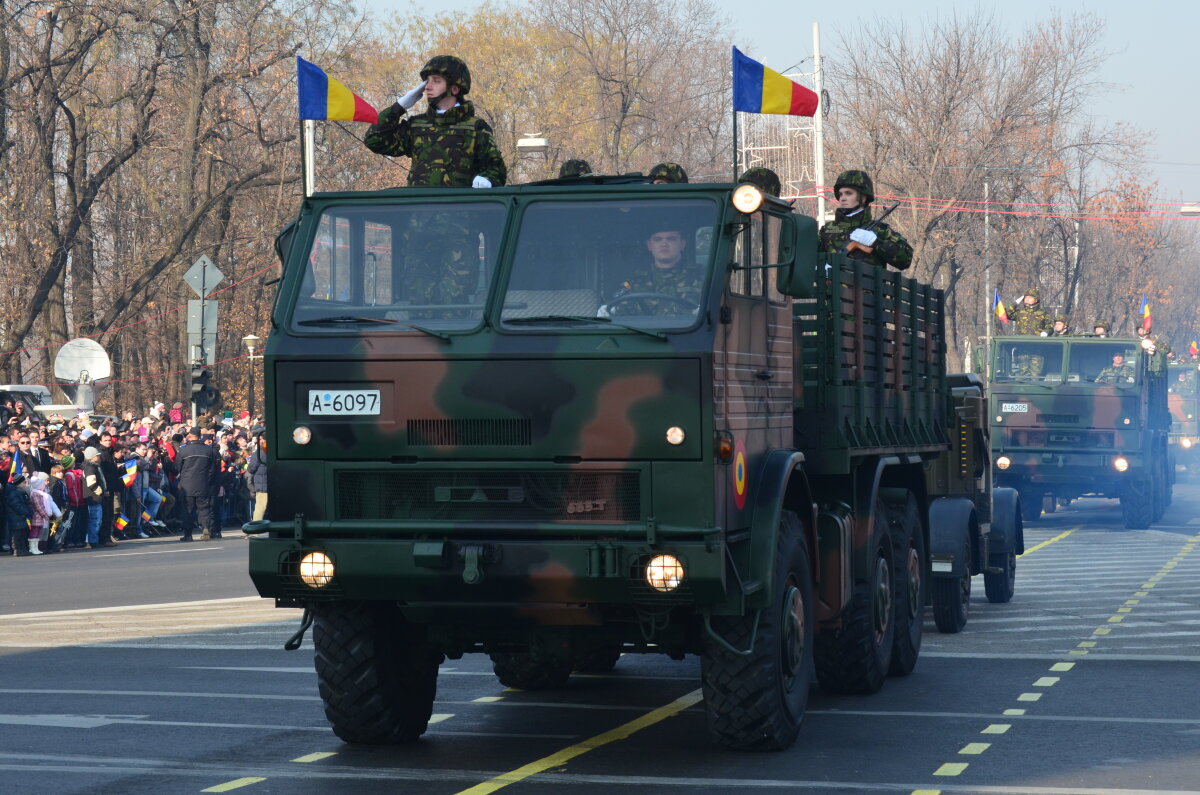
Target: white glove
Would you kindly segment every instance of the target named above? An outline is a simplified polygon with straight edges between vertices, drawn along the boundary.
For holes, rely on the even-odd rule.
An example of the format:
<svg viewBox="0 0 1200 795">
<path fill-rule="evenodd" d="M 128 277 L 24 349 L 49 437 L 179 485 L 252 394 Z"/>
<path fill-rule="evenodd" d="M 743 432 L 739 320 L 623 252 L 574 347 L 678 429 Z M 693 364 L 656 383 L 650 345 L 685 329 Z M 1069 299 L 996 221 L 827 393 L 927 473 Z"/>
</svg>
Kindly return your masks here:
<svg viewBox="0 0 1200 795">
<path fill-rule="evenodd" d="M 419 100 L 423 96 L 425 88 L 425 82 L 423 81 L 408 92 L 400 96 L 397 101 L 406 110 L 411 109 Z"/>
<path fill-rule="evenodd" d="M 863 245 L 869 247 L 874 245 L 878 238 L 877 234 L 870 230 L 859 228 L 851 232 L 850 239 Z"/>
<path fill-rule="evenodd" d="M 493 185 L 489 178 L 479 175 L 478 175 L 473 178 L 472 185 L 473 188 L 491 188 Z"/>
</svg>

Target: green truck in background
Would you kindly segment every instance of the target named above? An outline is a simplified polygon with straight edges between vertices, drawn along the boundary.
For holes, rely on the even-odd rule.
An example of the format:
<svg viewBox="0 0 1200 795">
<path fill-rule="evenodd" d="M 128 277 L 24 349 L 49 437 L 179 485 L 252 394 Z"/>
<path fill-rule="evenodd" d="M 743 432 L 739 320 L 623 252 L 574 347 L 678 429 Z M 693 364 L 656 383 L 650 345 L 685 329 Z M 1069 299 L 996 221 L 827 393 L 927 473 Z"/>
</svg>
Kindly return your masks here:
<svg viewBox="0 0 1200 795">
<path fill-rule="evenodd" d="M 1145 528 L 1159 520 L 1169 503 L 1174 476 L 1168 453 L 1169 414 L 1165 355 L 1142 348 L 1141 340 L 1084 335 L 1046 338 L 1027 336 L 993 338 L 990 391 L 992 415 L 992 450 L 997 484 L 1017 489 L 1025 521 L 1039 519 L 1047 496 L 1053 505 L 1087 495 L 1119 498 L 1126 528 Z"/>
<path fill-rule="evenodd" d="M 1189 481 L 1194 481 L 1200 462 L 1200 403 L 1200 365 L 1193 363 L 1168 364 L 1168 398 L 1171 421 L 1169 440 L 1171 460 L 1177 478 L 1181 475 Z"/>
<path fill-rule="evenodd" d="M 876 692 L 887 676 L 911 673 L 919 656 L 933 554 L 950 578 L 962 569 L 973 513 L 933 507 L 955 501 L 950 492 L 929 494 L 925 470 L 951 454 L 955 411 L 945 367 L 944 298 L 934 287 L 838 255 L 817 257 L 817 223 L 750 185 L 694 184 L 651 185 L 639 177 L 590 177 L 485 190 L 423 189 L 314 194 L 276 244 L 284 268 L 265 351 L 272 498 L 267 519 L 247 524 L 250 574 L 260 594 L 305 611 L 293 648 L 311 623 L 320 694 L 335 734 L 351 743 L 408 742 L 427 730 L 441 660 L 486 652 L 502 684 L 527 690 L 563 686 L 572 672 L 610 670 L 622 653 L 699 654 L 709 733 L 722 745 L 742 749 L 785 749 L 797 739 L 811 681 L 836 692 Z M 672 268 L 658 268 L 667 244 L 682 252 Z"/>
</svg>

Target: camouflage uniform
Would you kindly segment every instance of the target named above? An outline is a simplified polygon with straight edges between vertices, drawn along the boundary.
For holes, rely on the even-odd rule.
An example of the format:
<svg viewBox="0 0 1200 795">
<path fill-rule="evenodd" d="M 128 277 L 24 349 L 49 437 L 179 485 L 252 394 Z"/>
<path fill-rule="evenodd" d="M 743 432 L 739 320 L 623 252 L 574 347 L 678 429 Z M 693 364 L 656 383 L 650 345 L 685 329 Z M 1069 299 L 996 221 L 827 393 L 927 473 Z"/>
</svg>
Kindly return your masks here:
<svg viewBox="0 0 1200 795">
<path fill-rule="evenodd" d="M 872 179 L 863 171 L 851 170 L 841 173 L 835 184 L 835 192 L 844 186 L 858 190 L 863 199 L 861 209 L 850 215 L 840 207 L 835 211 L 835 220 L 822 226 L 819 233 L 821 253 L 845 253 L 853 231 L 871 224 L 871 203 L 874 199 Z M 891 265 L 899 270 L 907 270 L 912 264 L 913 249 L 906 239 L 884 222 L 878 222 L 869 228 L 878 236 L 870 254 L 860 250 L 855 250 L 847 254 L 850 258 L 865 261 L 881 267 Z"/>
<path fill-rule="evenodd" d="M 380 112 L 378 122 L 370 126 L 364 137 L 364 143 L 371 151 L 388 156 L 407 156 L 412 159 L 407 185 L 419 187 L 470 187 L 475 176 L 485 176 L 495 187 L 506 184 L 507 169 L 488 123 L 475 116 L 473 103 L 463 98 L 470 88 L 470 75 L 465 63 L 453 56 L 437 56 L 429 61 L 421 73 L 423 79 L 432 74 L 442 74 L 450 85 L 458 85 L 461 91 L 459 104 L 440 114 L 432 105 L 424 114 L 410 116 L 398 102 Z"/>
<path fill-rule="evenodd" d="M 1103 337 L 1107 336 L 1110 331 L 1111 325 L 1108 321 L 1096 320 L 1093 324 L 1093 333 Z M 1100 329 L 1100 331 L 1096 331 L 1096 329 Z"/>
<path fill-rule="evenodd" d="M 1042 336 L 1047 335 L 1052 326 L 1046 314 L 1041 310 L 1039 304 L 1028 306 L 1021 304 L 1008 314 L 1013 333 L 1020 335 L 1029 335 Z"/>
<path fill-rule="evenodd" d="M 1063 315 L 1057 315 L 1053 320 L 1053 324 L 1056 325 L 1060 322 L 1064 324 L 1063 330 L 1059 331 L 1056 330 L 1052 327 L 1050 331 L 1050 336 L 1069 336 L 1072 334 L 1069 323 L 1069 318 Z"/>
<path fill-rule="evenodd" d="M 703 270 L 681 261 L 671 268 L 663 268 L 652 266 L 632 279 L 624 282 L 621 288 L 613 297 L 614 302 L 626 295 L 650 293 L 671 296 L 682 299 L 688 304 L 699 305 L 705 280 Z M 658 300 L 649 297 L 632 299 L 624 304 L 627 310 L 617 303 L 617 313 L 660 315 L 674 315 L 685 314 L 688 310 L 687 304 L 674 301 Z"/>
<path fill-rule="evenodd" d="M 572 159 L 564 162 L 560 167 L 558 174 L 558 178 L 573 178 L 585 176 L 591 176 L 593 173 L 592 168 L 587 161 L 580 159 Z"/>
<path fill-rule="evenodd" d="M 773 170 L 763 167 L 754 167 L 747 170 L 739 177 L 738 182 L 753 184 L 765 193 L 777 197 L 781 195 L 781 180 Z"/>
<path fill-rule="evenodd" d="M 1120 365 L 1111 365 L 1103 369 L 1096 378 L 1096 383 L 1127 383 L 1133 381 L 1136 377 L 1136 370 L 1131 364 L 1125 362 Z"/>
<path fill-rule="evenodd" d="M 688 183 L 688 178 L 687 173 L 679 164 L 671 162 L 664 162 L 658 164 L 651 168 L 648 175 L 652 182 L 655 180 L 661 180 L 666 183 Z"/>
</svg>

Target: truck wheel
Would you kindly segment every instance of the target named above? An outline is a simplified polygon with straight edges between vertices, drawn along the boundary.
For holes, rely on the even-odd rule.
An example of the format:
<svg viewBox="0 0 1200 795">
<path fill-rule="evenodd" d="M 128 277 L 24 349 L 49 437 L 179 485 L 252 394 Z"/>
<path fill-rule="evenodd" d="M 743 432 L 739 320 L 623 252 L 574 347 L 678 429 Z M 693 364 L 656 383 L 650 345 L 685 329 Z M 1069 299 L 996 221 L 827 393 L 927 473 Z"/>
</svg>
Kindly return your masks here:
<svg viewBox="0 0 1200 795">
<path fill-rule="evenodd" d="M 1020 490 L 1019 495 L 1021 515 L 1024 521 L 1036 521 L 1041 517 L 1043 497 L 1040 493 L 1029 490 Z"/>
<path fill-rule="evenodd" d="M 1126 484 L 1119 497 L 1121 505 L 1124 524 L 1127 529 L 1147 529 L 1153 521 L 1153 489 L 1150 483 L 1142 481 L 1132 481 Z"/>
<path fill-rule="evenodd" d="M 990 555 L 990 567 L 1001 568 L 999 573 L 984 572 L 985 593 L 989 602 L 994 603 L 1006 603 L 1011 600 L 1015 592 L 1016 552 L 1010 547 L 1006 552 Z"/>
<path fill-rule="evenodd" d="M 972 585 L 971 566 L 971 546 L 969 538 L 965 540 L 962 552 L 964 563 L 964 570 L 962 575 L 956 578 L 944 577 L 934 577 L 932 581 L 932 595 L 934 618 L 939 632 L 953 634 L 960 632 L 965 626 L 968 620 Z"/>
<path fill-rule="evenodd" d="M 580 656 L 575 659 L 573 667 L 574 672 L 597 674 L 611 672 L 615 667 L 621 655 L 621 650 L 620 646 L 596 649 Z"/>
<path fill-rule="evenodd" d="M 713 616 L 711 629 L 736 649 L 751 649 L 747 657 L 736 654 L 707 635 L 701 662 L 703 692 L 709 730 L 717 744 L 740 750 L 780 750 L 792 746 L 799 732 L 813 675 L 814 603 L 812 574 L 802 524 L 793 512 L 783 511 L 777 543 L 774 597 L 770 605 L 757 615 L 757 631 L 755 635 L 756 614 L 743 617 Z"/>
<path fill-rule="evenodd" d="M 494 653 L 490 655 L 495 673 L 500 682 L 507 687 L 529 691 L 563 688 L 568 682 L 572 669 L 571 661 L 527 653 Z"/>
<path fill-rule="evenodd" d="M 413 742 L 426 731 L 436 693 L 437 674 L 443 655 L 424 643 L 424 630 L 406 624 L 398 609 L 390 604 L 354 603 L 313 606 L 313 640 L 319 689 L 326 715 L 336 735 L 347 743 L 374 744 Z"/>
<path fill-rule="evenodd" d="M 870 568 L 862 578 L 856 580 L 849 605 L 843 613 L 841 627 L 817 634 L 815 648 L 817 679 L 824 690 L 837 693 L 873 693 L 881 688 L 890 666 L 894 642 L 896 585 L 894 574 L 896 569 L 894 550 L 887 527 L 885 508 L 877 499 L 872 523 Z"/>
<path fill-rule="evenodd" d="M 922 641 L 926 602 L 925 553 L 925 540 L 916 499 L 910 493 L 904 506 L 893 511 L 890 529 L 895 546 L 897 592 L 893 651 L 889 671 L 891 675 L 906 676 L 915 669 Z"/>
</svg>

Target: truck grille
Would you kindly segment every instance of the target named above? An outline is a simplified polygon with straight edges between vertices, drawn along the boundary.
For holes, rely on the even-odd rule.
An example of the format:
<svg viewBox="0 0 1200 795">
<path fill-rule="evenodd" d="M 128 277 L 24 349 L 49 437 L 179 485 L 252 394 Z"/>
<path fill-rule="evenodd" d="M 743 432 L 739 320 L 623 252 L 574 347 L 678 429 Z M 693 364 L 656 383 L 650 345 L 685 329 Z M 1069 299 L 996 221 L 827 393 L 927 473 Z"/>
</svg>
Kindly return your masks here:
<svg viewBox="0 0 1200 795">
<path fill-rule="evenodd" d="M 1045 429 L 1006 429 L 1006 444 L 1013 447 L 1048 448 L 1072 449 L 1079 450 L 1093 448 L 1115 448 L 1115 433 L 1110 431 L 1096 431 Z"/>
<path fill-rule="evenodd" d="M 636 471 L 558 471 L 506 472 L 484 471 L 343 471 L 335 473 L 336 517 L 341 520 L 465 521 L 526 522 L 553 521 L 600 524 L 634 522 L 641 518 L 640 474 Z"/>
<path fill-rule="evenodd" d="M 1080 416 L 1075 414 L 1061 414 L 1039 413 L 1037 421 L 1041 424 L 1078 424 L 1080 421 Z"/>
<path fill-rule="evenodd" d="M 531 442 L 531 423 L 529 419 L 479 419 L 475 420 L 453 419 L 429 419 L 421 420 L 409 419 L 406 424 L 409 444 L 417 446 L 529 446 Z"/>
</svg>

